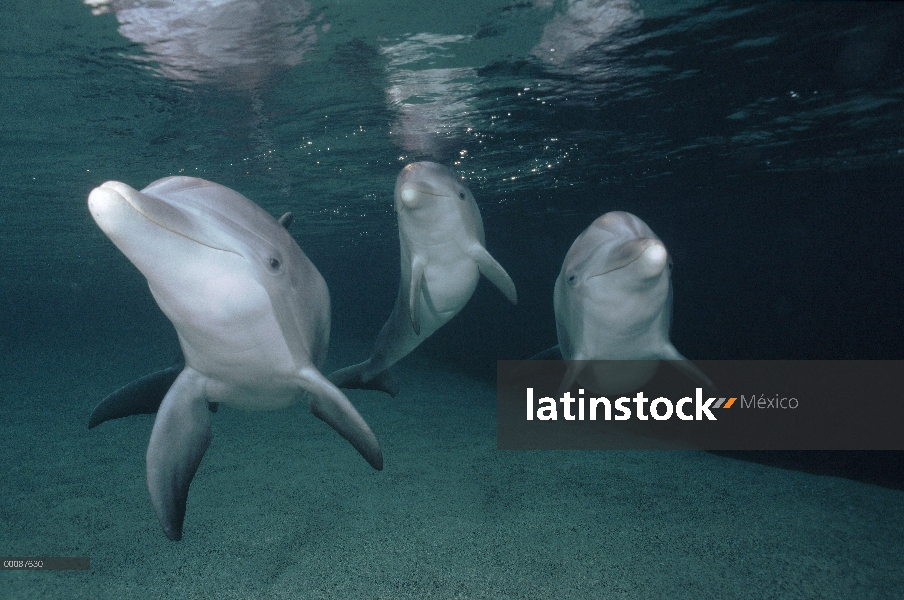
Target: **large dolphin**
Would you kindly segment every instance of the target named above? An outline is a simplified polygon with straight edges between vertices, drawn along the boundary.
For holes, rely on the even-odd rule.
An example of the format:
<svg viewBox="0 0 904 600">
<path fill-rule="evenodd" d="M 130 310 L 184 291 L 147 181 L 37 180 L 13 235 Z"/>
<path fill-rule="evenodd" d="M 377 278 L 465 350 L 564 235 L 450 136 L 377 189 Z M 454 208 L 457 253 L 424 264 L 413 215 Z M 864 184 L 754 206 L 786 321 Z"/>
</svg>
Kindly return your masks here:
<svg viewBox="0 0 904 600">
<path fill-rule="evenodd" d="M 577 381 L 601 394 L 623 394 L 637 389 L 652 378 L 660 360 L 667 360 L 701 386 L 712 389 L 713 385 L 707 376 L 678 352 L 669 339 L 672 309 L 671 262 L 665 246 L 644 221 L 628 212 L 609 212 L 598 218 L 576 238 L 566 256 L 554 287 L 554 306 L 560 354 L 563 359 L 577 361 L 570 363 L 562 384 L 564 390 Z"/>
<path fill-rule="evenodd" d="M 168 389 L 158 409 L 146 456 L 148 487 L 157 516 L 169 540 L 181 540 L 189 485 L 211 440 L 211 423 L 208 407 L 221 403 L 247 410 L 273 410 L 291 406 L 307 394 L 310 410 L 348 440 L 376 470 L 383 467 L 382 453 L 374 434 L 343 393 L 318 371 L 327 353 L 330 322 L 329 292 L 322 277 L 281 224 L 244 196 L 226 187 L 197 178 L 169 177 L 156 181 L 140 192 L 121 182 L 107 182 L 90 192 L 87 205 L 97 225 L 143 274 L 158 305 L 176 328 L 184 359 L 184 367 L 174 379 L 173 368 L 148 378 L 154 389 Z M 101 403 L 91 423 L 126 414 L 155 411 L 154 396 L 138 380 Z"/>
<path fill-rule="evenodd" d="M 518 301 L 514 283 L 503 268 L 486 250 L 483 223 L 478 207 L 471 192 L 449 168 L 432 162 L 417 162 L 403 168 L 396 181 L 394 203 L 399 228 L 401 276 L 397 299 L 391 314 L 377 337 L 371 357 L 363 362 L 332 373 L 329 379 L 339 387 L 377 389 L 396 397 L 400 387 L 388 370 L 460 311 L 472 296 L 482 273 L 514 304 Z"/>
</svg>

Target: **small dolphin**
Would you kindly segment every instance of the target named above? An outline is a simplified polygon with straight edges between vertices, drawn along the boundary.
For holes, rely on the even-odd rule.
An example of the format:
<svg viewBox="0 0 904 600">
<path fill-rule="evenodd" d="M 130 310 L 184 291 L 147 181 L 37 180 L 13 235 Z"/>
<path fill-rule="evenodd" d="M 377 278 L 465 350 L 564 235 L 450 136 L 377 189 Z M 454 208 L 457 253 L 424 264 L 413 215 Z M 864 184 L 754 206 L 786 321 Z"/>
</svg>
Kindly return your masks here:
<svg viewBox="0 0 904 600">
<path fill-rule="evenodd" d="M 181 540 L 189 485 L 212 438 L 209 411 L 220 403 L 247 410 L 273 410 L 288 407 L 308 395 L 310 410 L 347 439 L 376 470 L 383 467 L 382 453 L 374 434 L 342 392 L 317 371 L 327 353 L 330 322 L 329 294 L 324 279 L 287 232 L 288 215 L 279 222 L 242 195 L 226 187 L 197 178 L 169 177 L 154 182 L 140 192 L 121 182 L 106 182 L 89 194 L 88 207 L 97 225 L 143 274 L 158 305 L 176 328 L 185 366 L 174 379 L 174 368 L 152 375 L 113 394 L 92 414 L 92 424 L 131 413 L 154 412 L 160 390 L 169 388 L 159 406 L 146 456 L 148 489 L 161 526 L 170 540 Z"/>
<path fill-rule="evenodd" d="M 554 306 L 559 347 L 562 359 L 577 361 L 620 361 L 616 362 L 571 362 L 562 384 L 563 391 L 577 381 L 601 394 L 623 394 L 637 389 L 652 378 L 660 360 L 667 360 L 694 381 L 708 389 L 715 387 L 706 375 L 679 353 L 669 340 L 672 307 L 671 262 L 665 246 L 644 221 L 627 212 L 609 212 L 598 218 L 576 238 L 566 256 L 554 289 Z"/>
<path fill-rule="evenodd" d="M 377 337 L 372 355 L 367 361 L 334 372 L 328 378 L 339 387 L 383 390 L 395 398 L 399 390 L 398 384 L 388 370 L 460 311 L 472 296 L 482 273 L 514 304 L 518 302 L 514 284 L 504 269 L 486 250 L 482 218 L 472 193 L 449 168 L 432 162 L 418 162 L 405 166 L 396 180 L 394 202 L 399 227 L 401 275 L 396 303 L 390 316 Z"/>
</svg>

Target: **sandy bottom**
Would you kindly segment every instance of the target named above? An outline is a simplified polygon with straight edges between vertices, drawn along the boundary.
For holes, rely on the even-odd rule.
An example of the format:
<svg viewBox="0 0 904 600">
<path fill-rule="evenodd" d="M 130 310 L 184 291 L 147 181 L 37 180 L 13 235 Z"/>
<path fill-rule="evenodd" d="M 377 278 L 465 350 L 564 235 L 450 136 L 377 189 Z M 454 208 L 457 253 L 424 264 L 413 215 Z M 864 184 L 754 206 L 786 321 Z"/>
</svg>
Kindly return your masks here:
<svg viewBox="0 0 904 600">
<path fill-rule="evenodd" d="M 374 472 L 345 441 L 301 406 L 274 413 L 249 413 L 223 408 L 214 416 L 214 440 L 191 487 L 183 541 L 170 543 L 159 528 L 145 487 L 144 456 L 154 417 L 142 416 L 109 422 L 89 432 L 86 419 L 97 400 L 131 379 L 166 365 L 174 350 L 169 336 L 131 343 L 128 330 L 115 339 L 98 335 L 94 344 L 12 345 L 2 357 L 0 532 L 0 553 L 9 556 L 89 556 L 91 571 L 0 572 L 2 598 L 242 598 L 737 598 L 904 598 L 904 492 L 846 480 L 783 470 L 691 451 L 581 452 L 516 452 L 495 450 L 495 388 L 413 354 L 395 369 L 404 389 L 395 400 L 376 392 L 352 391 L 348 395 L 381 440 L 386 467 Z M 362 359 L 367 349 L 361 340 L 334 340 L 329 368 Z"/>
</svg>

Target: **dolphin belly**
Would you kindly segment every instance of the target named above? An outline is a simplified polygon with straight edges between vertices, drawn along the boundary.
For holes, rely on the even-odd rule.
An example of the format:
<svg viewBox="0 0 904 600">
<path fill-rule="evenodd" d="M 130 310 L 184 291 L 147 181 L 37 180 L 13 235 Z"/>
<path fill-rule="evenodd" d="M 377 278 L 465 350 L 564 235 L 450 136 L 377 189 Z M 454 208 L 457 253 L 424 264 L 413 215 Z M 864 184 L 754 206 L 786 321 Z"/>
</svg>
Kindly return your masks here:
<svg viewBox="0 0 904 600">
<path fill-rule="evenodd" d="M 423 286 L 420 300 L 422 317 L 429 314 L 435 315 L 435 320 L 438 324 L 434 331 L 454 317 L 467 303 L 473 294 L 478 284 L 480 273 L 476 263 L 467 256 L 462 254 L 459 260 L 449 263 L 436 265 L 434 261 L 430 261 L 424 272 L 425 282 Z"/>
</svg>

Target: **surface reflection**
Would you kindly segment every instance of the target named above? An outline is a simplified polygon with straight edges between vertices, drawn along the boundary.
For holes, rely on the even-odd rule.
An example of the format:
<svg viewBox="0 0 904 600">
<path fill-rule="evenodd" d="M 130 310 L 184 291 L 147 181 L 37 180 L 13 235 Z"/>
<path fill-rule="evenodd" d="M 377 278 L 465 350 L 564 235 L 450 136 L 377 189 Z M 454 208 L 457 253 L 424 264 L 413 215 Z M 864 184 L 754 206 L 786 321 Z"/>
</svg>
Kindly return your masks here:
<svg viewBox="0 0 904 600">
<path fill-rule="evenodd" d="M 388 86 L 386 90 L 387 102 L 397 115 L 392 127 L 397 147 L 415 156 L 437 160 L 448 160 L 454 146 L 465 134 L 474 132 L 487 124 L 476 98 L 485 86 L 477 71 L 489 63 L 461 66 L 461 59 L 472 50 L 468 45 L 481 43 L 479 36 L 420 33 L 381 47 L 381 52 L 387 59 Z M 560 74 L 576 76 L 585 88 L 590 84 L 592 94 L 598 92 L 602 83 L 618 76 L 620 71 L 617 64 L 587 49 L 612 45 L 623 46 L 631 37 L 632 28 L 641 22 L 645 11 L 633 0 L 569 0 L 561 4 L 546 0 L 538 0 L 528 7 L 547 22 L 528 56 L 484 55 L 482 59 L 500 63 L 514 60 L 540 63 L 538 74 L 548 73 L 554 77 L 544 82 L 546 89 L 562 94 Z M 507 44 L 499 44 L 500 51 L 508 48 Z"/>
<path fill-rule="evenodd" d="M 456 135 L 467 130 L 473 118 L 472 98 L 476 92 L 477 73 L 474 67 L 428 68 L 454 54 L 454 46 L 470 42 L 470 36 L 458 35 L 439 35 L 420 33 L 409 37 L 396 44 L 381 47 L 381 53 L 387 58 L 388 86 L 386 90 L 387 103 L 397 113 L 391 132 L 400 148 L 417 156 L 441 159 Z"/>
<path fill-rule="evenodd" d="M 565 4 L 565 10 L 555 15 L 543 31 L 542 37 L 531 53 L 546 64 L 563 65 L 572 62 L 591 46 L 604 40 L 616 32 L 641 20 L 642 12 L 636 3 L 630 0 L 571 0 Z"/>
<path fill-rule="evenodd" d="M 119 34 L 143 47 L 147 55 L 139 58 L 153 64 L 155 71 L 170 79 L 199 83 L 215 83 L 241 90 L 255 89 L 263 82 L 301 63 L 305 54 L 329 28 L 329 24 L 322 22 L 322 15 L 312 18 L 311 5 L 304 0 L 199 0 L 182 2 L 154 0 L 83 0 L 95 15 L 114 13 L 119 24 Z"/>
</svg>

